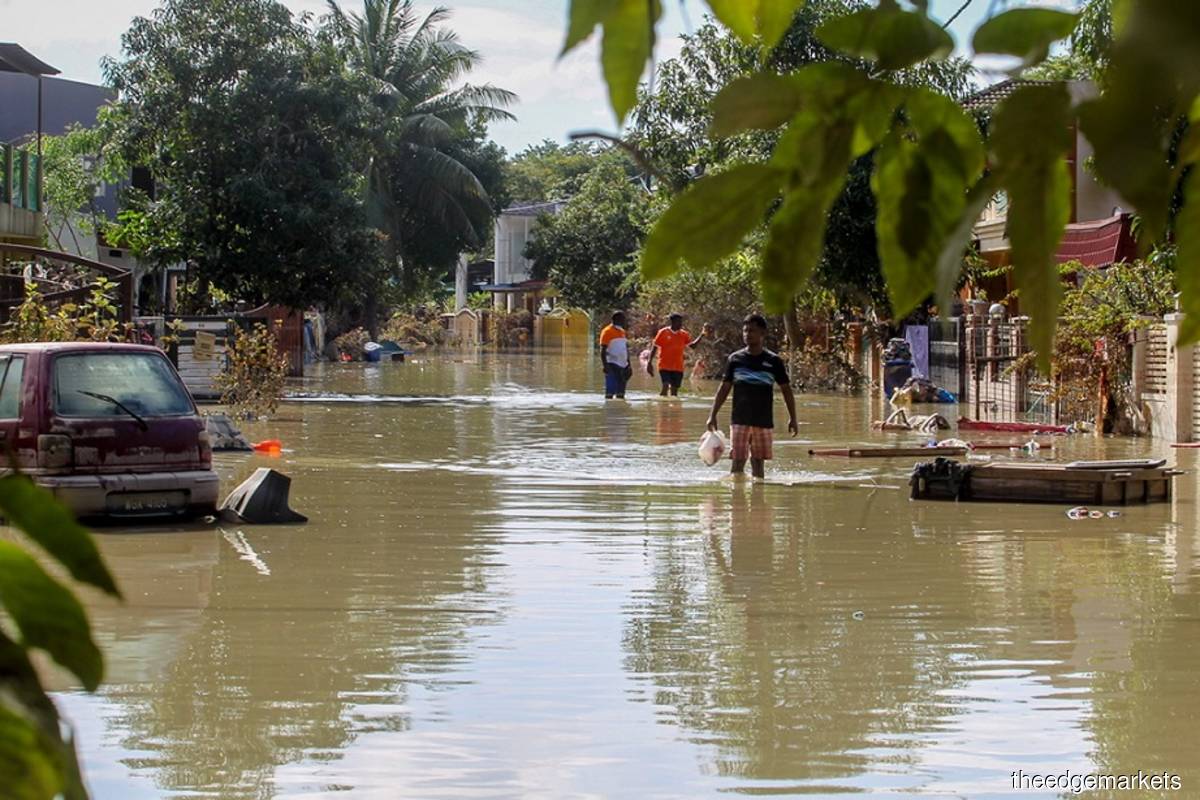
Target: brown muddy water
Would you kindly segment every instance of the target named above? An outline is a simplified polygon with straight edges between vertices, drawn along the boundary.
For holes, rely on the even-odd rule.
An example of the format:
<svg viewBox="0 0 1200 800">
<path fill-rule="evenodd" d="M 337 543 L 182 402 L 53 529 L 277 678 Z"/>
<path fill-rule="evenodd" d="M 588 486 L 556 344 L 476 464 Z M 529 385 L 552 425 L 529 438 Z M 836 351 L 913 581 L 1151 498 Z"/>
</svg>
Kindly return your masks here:
<svg viewBox="0 0 1200 800">
<path fill-rule="evenodd" d="M 712 384 L 691 385 L 683 402 L 660 401 L 643 375 L 626 403 L 602 401 L 595 357 L 485 355 L 378 366 L 324 365 L 296 389 L 317 396 L 283 406 L 277 420 L 249 428 L 250 436 L 281 438 L 283 458 L 221 455 L 218 467 L 229 489 L 258 465 L 276 466 L 293 477 L 292 505 L 312 518 L 303 527 L 228 526 L 104 531 L 100 544 L 128 599 L 123 606 L 88 597 L 97 637 L 109 661 L 106 682 L 95 696 L 65 688 L 55 697 L 77 727 L 86 776 L 96 798 L 686 798 L 729 794 L 1012 796 L 1012 773 L 1178 773 L 1186 796 L 1199 790 L 1200 549 L 1194 473 L 1179 479 L 1173 503 L 1128 509 L 1117 519 L 1070 521 L 1059 506 L 915 503 L 904 485 L 912 460 L 866 462 L 808 457 L 810 443 L 915 442 L 917 437 L 865 432 L 877 409 L 864 399 L 800 397 L 801 439 L 780 443 L 766 485 L 733 484 L 695 455 Z M 1073 437 L 1057 453 L 1065 458 L 1167 454 L 1194 469 L 1195 454 L 1140 442 Z"/>
</svg>

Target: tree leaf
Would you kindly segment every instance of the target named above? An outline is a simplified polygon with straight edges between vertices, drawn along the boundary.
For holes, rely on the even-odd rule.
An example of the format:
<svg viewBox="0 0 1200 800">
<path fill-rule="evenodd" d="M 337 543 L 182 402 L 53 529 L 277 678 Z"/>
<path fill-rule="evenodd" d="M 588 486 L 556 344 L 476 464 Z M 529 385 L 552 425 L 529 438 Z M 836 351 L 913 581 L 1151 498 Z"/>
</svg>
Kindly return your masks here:
<svg viewBox="0 0 1200 800">
<path fill-rule="evenodd" d="M 1176 280 L 1180 293 L 1181 308 L 1185 315 L 1180 327 L 1178 344 L 1182 346 L 1200 341 L 1200 181 L 1194 169 L 1184 181 L 1184 202 L 1175 220 L 1175 226 L 1177 245 Z"/>
<path fill-rule="evenodd" d="M 770 204 L 775 200 L 784 177 L 784 172 L 767 165 L 745 164 L 699 180 L 679 196 L 659 219 L 645 241 L 641 257 L 642 273 L 647 279 L 662 278 L 675 272 L 681 260 L 696 268 L 705 268 L 736 249 L 745 234 L 761 223 Z"/>
<path fill-rule="evenodd" d="M 0 784 L 5 790 L 5 797 L 14 800 L 43 800 L 57 796 L 63 790 L 63 781 L 54 756 L 54 745 L 44 733 L 24 718 L 6 708 L 0 699 Z"/>
<path fill-rule="evenodd" d="M 620 124 L 635 105 L 638 83 L 653 50 L 655 38 L 654 26 L 661 14 L 660 0 L 614 0 L 613 6 L 604 21 L 604 32 L 601 50 L 601 60 L 611 104 Z"/>
<path fill-rule="evenodd" d="M 120 593 L 97 549 L 90 533 L 77 522 L 71 512 L 56 499 L 50 491 L 36 485 L 24 475 L 11 475 L 0 478 L 0 513 L 66 567 L 74 579 L 96 587 L 111 595 L 119 597 Z"/>
<path fill-rule="evenodd" d="M 797 81 L 791 78 L 768 73 L 759 73 L 754 75 L 736 79 L 724 87 L 713 99 L 710 105 L 713 117 L 710 130 L 713 137 L 724 138 L 751 129 L 770 130 L 790 120 L 800 108 L 800 86 Z"/>
<path fill-rule="evenodd" d="M 0 600 L 20 632 L 25 644 L 45 650 L 53 659 L 76 675 L 87 690 L 94 691 L 100 682 L 103 672 L 103 661 L 99 650 L 92 639 L 87 618 L 81 605 L 71 592 L 48 575 L 34 559 L 17 546 L 9 542 L 0 541 Z"/>
<path fill-rule="evenodd" d="M 963 251 L 976 217 L 967 218 L 967 195 L 984 168 L 984 149 L 976 125 L 956 103 L 929 90 L 916 90 L 907 97 L 905 104 L 908 131 L 895 131 L 878 150 L 872 184 L 877 200 L 877 243 L 894 315 L 903 316 L 939 289 L 939 277 L 950 270 L 957 279 Z M 956 253 L 952 266 L 942 263 L 948 250 Z"/>
<path fill-rule="evenodd" d="M 937 260 L 936 273 L 936 301 L 948 308 L 952 299 L 955 286 L 962 271 L 964 255 L 974 235 L 974 227 L 987 205 L 995 194 L 995 181 L 988 175 L 980 179 L 968 193 L 959 221 L 947 235 Z"/>
<path fill-rule="evenodd" d="M 875 61 L 880 68 L 887 70 L 903 69 L 924 60 L 945 58 L 952 52 L 954 44 L 949 34 L 925 15 L 918 12 L 901 10 L 894 2 L 887 2 L 874 9 L 868 9 L 830 19 L 818 28 L 817 37 L 829 47 L 851 55 Z"/>
<path fill-rule="evenodd" d="M 994 117 L 991 140 L 997 167 L 1010 198 L 1007 220 L 1014 274 L 1024 314 L 1031 318 L 1030 338 L 1041 370 L 1049 375 L 1057 312 L 1062 287 L 1054 257 L 1070 215 L 1071 176 L 1064 156 L 1072 145 L 1071 99 L 1064 84 L 1022 86 L 1001 104 Z"/>
<path fill-rule="evenodd" d="M 73 743 L 64 737 L 62 724 L 56 708 L 43 689 L 25 650 L 0 631 L 0 683 L 5 687 L 0 696 L 0 784 L 6 797 L 42 799 L 61 795 L 66 800 L 86 800 Z"/>
<path fill-rule="evenodd" d="M 806 0 L 706 0 L 715 17 L 746 44 L 753 44 L 756 35 L 761 36 L 763 44 L 769 48 L 775 45 L 787 31 L 796 13 L 804 4 Z"/>
<path fill-rule="evenodd" d="M 760 279 L 765 307 L 769 313 L 782 313 L 789 308 L 793 298 L 811 276 L 819 262 L 823 248 L 826 216 L 840 188 L 839 183 L 832 186 L 805 187 L 788 192 L 783 204 L 771 219 L 767 242 L 763 252 L 763 266 Z"/>
<path fill-rule="evenodd" d="M 1078 20 L 1078 14 L 1047 8 L 1016 8 L 1000 14 L 986 21 L 976 30 L 973 40 L 973 48 L 976 53 L 991 53 L 1015 56 L 1022 59 L 1023 65 L 1028 66 L 1039 63 L 1047 57 L 1051 44 L 1070 35 Z"/>
<path fill-rule="evenodd" d="M 591 36 L 596 26 L 604 22 L 617 5 L 619 0 L 571 0 L 569 12 L 567 37 L 560 53 L 560 57 Z"/>
</svg>

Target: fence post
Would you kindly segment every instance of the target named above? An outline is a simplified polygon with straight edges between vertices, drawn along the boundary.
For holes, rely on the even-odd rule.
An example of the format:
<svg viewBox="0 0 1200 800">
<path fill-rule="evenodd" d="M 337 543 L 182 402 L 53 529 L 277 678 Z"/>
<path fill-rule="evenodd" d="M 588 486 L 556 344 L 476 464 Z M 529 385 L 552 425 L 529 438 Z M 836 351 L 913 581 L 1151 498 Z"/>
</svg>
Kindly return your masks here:
<svg viewBox="0 0 1200 800">
<path fill-rule="evenodd" d="M 1015 368 L 1016 359 L 1020 359 L 1028 351 L 1027 330 L 1029 318 L 1023 316 L 1013 318 L 1011 324 L 1011 347 L 1010 354 L 1014 360 L 1009 366 L 1013 367 L 1009 376 L 1011 394 L 1013 398 L 1013 413 L 1023 413 L 1030 409 L 1027 401 L 1028 379 L 1029 368 Z"/>
<path fill-rule="evenodd" d="M 1193 346 L 1189 345 L 1181 347 L 1177 346 L 1180 325 L 1184 314 L 1172 313 L 1165 316 L 1167 343 L 1167 369 L 1166 408 L 1169 419 L 1167 431 L 1173 442 L 1190 442 L 1193 437 L 1193 407 L 1194 401 Z"/>
</svg>

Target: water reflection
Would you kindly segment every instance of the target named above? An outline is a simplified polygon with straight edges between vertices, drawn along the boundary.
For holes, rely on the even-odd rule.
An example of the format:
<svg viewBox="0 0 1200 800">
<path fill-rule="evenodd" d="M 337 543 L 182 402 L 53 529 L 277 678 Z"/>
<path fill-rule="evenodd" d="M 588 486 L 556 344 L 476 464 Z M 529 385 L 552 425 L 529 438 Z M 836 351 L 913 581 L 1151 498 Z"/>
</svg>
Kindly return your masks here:
<svg viewBox="0 0 1200 800">
<path fill-rule="evenodd" d="M 65 690 L 59 698 L 82 727 L 85 765 L 97 797 L 305 797 L 620 796 L 695 797 L 730 793 L 916 792 L 973 797 L 1008 795 L 1010 771 L 1181 771 L 1185 787 L 1200 785 L 1193 754 L 1199 623 L 1196 476 L 1185 477 L 1172 504 L 1129 508 L 1121 518 L 1070 522 L 1056 506 L 912 503 L 904 486 L 911 463 L 811 459 L 805 443 L 779 442 L 769 484 L 735 483 L 695 457 L 708 406 L 705 387 L 680 401 L 658 401 L 656 383 L 636 375 L 626 403 L 603 402 L 593 356 L 573 360 L 521 355 L 417 359 L 404 365 L 326 365 L 301 385 L 308 396 L 248 433 L 284 440 L 283 458 L 223 457 L 219 469 L 229 485 L 268 463 L 293 476 L 293 505 L 313 521 L 297 528 L 249 527 L 103 535 L 100 542 L 126 591 L 126 606 L 87 598 L 110 665 L 108 684 L 95 698 Z M 868 402 L 807 397 L 800 408 L 805 438 L 835 446 L 867 441 L 910 442 L 901 434 L 872 438 Z M 1060 458 L 1148 456 L 1153 444 L 1084 438 L 1061 441 Z"/>
</svg>

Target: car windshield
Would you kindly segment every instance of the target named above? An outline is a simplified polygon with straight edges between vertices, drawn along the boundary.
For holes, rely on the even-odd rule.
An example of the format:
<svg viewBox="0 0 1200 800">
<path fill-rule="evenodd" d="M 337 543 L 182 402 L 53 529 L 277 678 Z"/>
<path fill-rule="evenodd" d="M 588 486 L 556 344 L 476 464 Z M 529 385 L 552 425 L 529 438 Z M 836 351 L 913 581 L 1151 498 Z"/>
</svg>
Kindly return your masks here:
<svg viewBox="0 0 1200 800">
<path fill-rule="evenodd" d="M 193 413 L 192 403 L 183 386 L 164 358 L 151 353 L 126 353 L 98 352 L 63 355 L 56 358 L 54 366 L 54 401 L 56 413 L 66 416 L 129 416 L 146 417 L 187 415 Z"/>
</svg>

